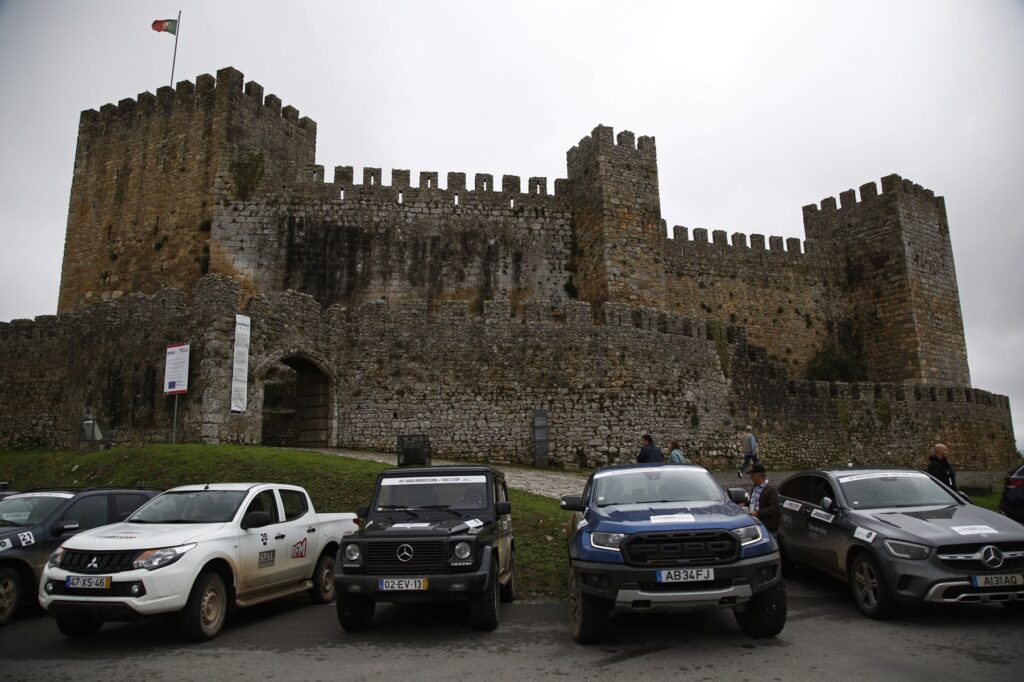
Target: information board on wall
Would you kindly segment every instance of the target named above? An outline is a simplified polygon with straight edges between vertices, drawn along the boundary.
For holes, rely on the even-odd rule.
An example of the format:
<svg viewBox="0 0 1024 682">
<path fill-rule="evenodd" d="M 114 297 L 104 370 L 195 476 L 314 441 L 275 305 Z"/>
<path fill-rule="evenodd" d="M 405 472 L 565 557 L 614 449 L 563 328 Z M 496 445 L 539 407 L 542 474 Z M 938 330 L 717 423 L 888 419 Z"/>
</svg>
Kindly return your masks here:
<svg viewBox="0 0 1024 682">
<path fill-rule="evenodd" d="M 190 344 L 186 343 L 166 346 L 166 355 L 164 385 L 164 394 L 187 394 Z"/>
<path fill-rule="evenodd" d="M 236 413 L 245 412 L 247 404 L 247 384 L 250 338 L 250 317 L 238 314 L 236 318 L 231 397 L 231 412 Z"/>
</svg>

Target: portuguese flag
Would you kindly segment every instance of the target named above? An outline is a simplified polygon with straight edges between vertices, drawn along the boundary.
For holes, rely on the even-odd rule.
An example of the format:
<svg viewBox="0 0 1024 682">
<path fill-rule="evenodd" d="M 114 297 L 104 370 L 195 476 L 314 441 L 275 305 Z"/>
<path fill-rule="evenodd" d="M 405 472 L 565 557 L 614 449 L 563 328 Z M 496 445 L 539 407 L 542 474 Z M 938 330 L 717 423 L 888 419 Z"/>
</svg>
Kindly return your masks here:
<svg viewBox="0 0 1024 682">
<path fill-rule="evenodd" d="M 157 32 L 166 32 L 176 36 L 178 25 L 178 21 L 173 19 L 165 19 L 161 20 L 154 20 L 152 24 L 152 29 Z"/>
</svg>

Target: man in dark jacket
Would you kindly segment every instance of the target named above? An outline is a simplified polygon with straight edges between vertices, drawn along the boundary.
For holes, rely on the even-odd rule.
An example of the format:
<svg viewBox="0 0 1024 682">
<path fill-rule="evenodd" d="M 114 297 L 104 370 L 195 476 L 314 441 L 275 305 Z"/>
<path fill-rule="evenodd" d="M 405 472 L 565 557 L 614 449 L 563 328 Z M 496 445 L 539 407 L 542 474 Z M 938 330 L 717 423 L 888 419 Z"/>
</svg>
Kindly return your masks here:
<svg viewBox="0 0 1024 682">
<path fill-rule="evenodd" d="M 939 443 L 934 446 L 934 450 L 929 459 L 927 470 L 928 473 L 954 490 L 957 490 L 954 470 L 947 458 L 948 452 L 948 447 L 943 444 Z"/>
<path fill-rule="evenodd" d="M 777 534 L 780 517 L 779 494 L 775 486 L 768 481 L 765 467 L 760 464 L 756 464 L 752 467 L 750 477 L 753 485 L 750 495 L 750 515 L 760 520 L 773 535 Z"/>
<path fill-rule="evenodd" d="M 641 447 L 637 459 L 637 463 L 664 463 L 664 455 L 660 447 L 655 445 L 652 436 L 645 434 L 641 438 Z"/>
</svg>

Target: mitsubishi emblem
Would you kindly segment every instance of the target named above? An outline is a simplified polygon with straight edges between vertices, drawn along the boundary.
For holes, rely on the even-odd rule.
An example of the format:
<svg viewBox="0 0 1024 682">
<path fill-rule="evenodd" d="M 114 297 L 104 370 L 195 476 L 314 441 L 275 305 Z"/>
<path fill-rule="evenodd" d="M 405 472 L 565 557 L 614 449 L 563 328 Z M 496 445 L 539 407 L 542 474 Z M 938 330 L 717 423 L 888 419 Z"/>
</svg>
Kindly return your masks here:
<svg viewBox="0 0 1024 682">
<path fill-rule="evenodd" d="M 1003 565 L 1004 560 L 1003 553 L 995 546 L 990 545 L 985 547 L 981 551 L 981 560 L 988 568 L 996 569 Z"/>
<path fill-rule="evenodd" d="M 413 548 L 408 544 L 403 544 L 398 547 L 396 554 L 397 558 L 402 562 L 406 562 L 410 561 L 413 557 Z"/>
<path fill-rule="evenodd" d="M 87 565 L 86 568 L 98 569 L 98 557 L 94 556 L 91 560 Z M 1000 562 L 1001 564 L 1001 559 Z"/>
</svg>

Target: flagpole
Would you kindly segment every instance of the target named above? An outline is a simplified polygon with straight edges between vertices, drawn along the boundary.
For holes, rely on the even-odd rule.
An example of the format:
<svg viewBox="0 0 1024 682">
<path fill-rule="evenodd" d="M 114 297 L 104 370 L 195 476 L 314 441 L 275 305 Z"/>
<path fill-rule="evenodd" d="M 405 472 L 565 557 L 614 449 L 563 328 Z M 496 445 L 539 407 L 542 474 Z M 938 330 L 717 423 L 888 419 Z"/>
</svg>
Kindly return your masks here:
<svg viewBox="0 0 1024 682">
<path fill-rule="evenodd" d="M 180 9 L 176 26 L 175 37 L 174 55 L 172 61 L 172 66 L 170 87 L 174 88 L 174 75 L 176 60 L 176 54 L 181 23 L 181 12 Z"/>
</svg>

